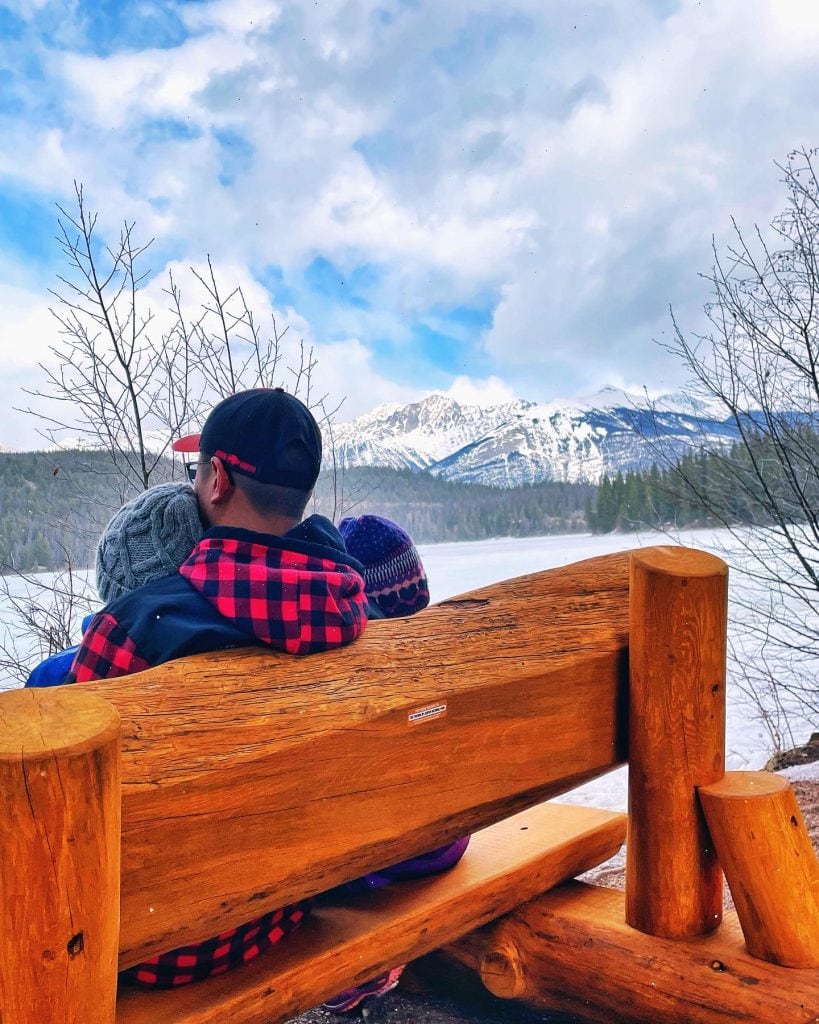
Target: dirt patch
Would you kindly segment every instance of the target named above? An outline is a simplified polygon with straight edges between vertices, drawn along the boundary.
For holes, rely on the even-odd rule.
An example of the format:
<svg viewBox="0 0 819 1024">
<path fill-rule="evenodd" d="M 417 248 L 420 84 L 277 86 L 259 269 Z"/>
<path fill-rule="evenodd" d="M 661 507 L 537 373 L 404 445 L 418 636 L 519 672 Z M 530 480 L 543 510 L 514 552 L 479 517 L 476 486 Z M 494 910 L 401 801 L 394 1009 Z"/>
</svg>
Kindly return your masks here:
<svg viewBox="0 0 819 1024">
<path fill-rule="evenodd" d="M 425 993 L 409 993 L 400 989 L 382 999 L 375 1014 L 367 1018 L 368 1024 L 575 1024 L 572 1018 L 528 1011 L 517 1003 L 513 1004 L 489 996 L 478 1005 L 472 1005 L 442 995 Z M 317 1008 L 298 1017 L 290 1024 L 342 1024 L 345 1019 Z"/>
<path fill-rule="evenodd" d="M 819 781 L 813 780 L 794 780 L 792 784 L 815 848 L 819 851 Z"/>
</svg>

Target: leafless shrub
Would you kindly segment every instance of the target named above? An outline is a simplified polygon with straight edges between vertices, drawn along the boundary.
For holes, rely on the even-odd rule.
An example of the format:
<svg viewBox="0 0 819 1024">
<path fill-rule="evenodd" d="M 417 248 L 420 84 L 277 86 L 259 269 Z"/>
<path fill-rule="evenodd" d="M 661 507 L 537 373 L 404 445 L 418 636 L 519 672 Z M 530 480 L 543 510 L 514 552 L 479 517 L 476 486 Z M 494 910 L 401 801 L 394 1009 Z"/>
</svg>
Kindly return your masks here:
<svg viewBox="0 0 819 1024">
<path fill-rule="evenodd" d="M 817 176 L 817 150 L 801 149 L 790 154 L 782 169 L 787 201 L 785 211 L 773 221 L 770 232 L 746 231 L 733 221 L 733 241 L 721 251 L 715 244 L 712 271 L 702 276 L 712 292 L 705 309 L 711 328 L 704 334 L 687 335 L 672 313 L 673 337 L 667 348 L 680 359 L 690 376 L 690 394 L 735 424 L 740 446 L 730 452 L 723 442 L 702 434 L 693 446 L 710 457 L 708 481 L 682 469 L 681 486 L 707 509 L 710 518 L 730 531 L 724 557 L 738 570 L 740 581 L 734 596 L 741 615 L 739 655 L 744 673 L 739 681 L 777 746 L 788 741 L 786 719 L 795 710 L 815 720 L 819 712 L 817 677 L 819 646 L 819 180 Z M 660 448 L 658 458 L 672 459 Z"/>
</svg>

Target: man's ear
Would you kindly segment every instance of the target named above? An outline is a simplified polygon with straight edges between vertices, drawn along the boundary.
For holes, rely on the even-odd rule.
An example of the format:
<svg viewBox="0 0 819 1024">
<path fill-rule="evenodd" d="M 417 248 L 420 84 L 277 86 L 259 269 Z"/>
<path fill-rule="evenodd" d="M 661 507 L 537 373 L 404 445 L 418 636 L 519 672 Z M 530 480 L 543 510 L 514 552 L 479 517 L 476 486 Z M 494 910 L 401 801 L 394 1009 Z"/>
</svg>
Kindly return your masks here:
<svg viewBox="0 0 819 1024">
<path fill-rule="evenodd" d="M 212 504 L 219 504 L 224 502 L 229 496 L 233 490 L 234 486 L 231 482 L 223 462 L 218 457 L 212 457 L 210 461 L 211 473 L 208 482 L 208 495 Z"/>
</svg>

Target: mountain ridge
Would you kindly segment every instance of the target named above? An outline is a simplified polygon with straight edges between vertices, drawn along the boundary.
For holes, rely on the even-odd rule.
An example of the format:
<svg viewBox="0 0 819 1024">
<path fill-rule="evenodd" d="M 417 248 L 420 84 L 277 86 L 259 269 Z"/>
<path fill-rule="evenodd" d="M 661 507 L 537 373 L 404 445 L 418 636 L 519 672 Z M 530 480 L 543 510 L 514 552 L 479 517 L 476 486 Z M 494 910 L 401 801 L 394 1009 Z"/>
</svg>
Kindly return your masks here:
<svg viewBox="0 0 819 1024">
<path fill-rule="evenodd" d="M 538 403 L 522 399 L 491 406 L 461 405 L 454 398 L 436 393 L 408 405 L 384 405 L 335 428 L 334 441 L 337 463 L 344 468 L 379 467 L 430 473 L 444 479 L 506 487 L 549 481 L 598 483 L 603 474 L 647 468 L 656 460 L 659 445 L 665 454 L 683 454 L 696 440 L 729 445 L 738 435 L 733 423 L 719 416 L 719 410 L 684 394 L 670 394 L 651 400 L 609 386 L 590 396 L 569 401 Z"/>
</svg>

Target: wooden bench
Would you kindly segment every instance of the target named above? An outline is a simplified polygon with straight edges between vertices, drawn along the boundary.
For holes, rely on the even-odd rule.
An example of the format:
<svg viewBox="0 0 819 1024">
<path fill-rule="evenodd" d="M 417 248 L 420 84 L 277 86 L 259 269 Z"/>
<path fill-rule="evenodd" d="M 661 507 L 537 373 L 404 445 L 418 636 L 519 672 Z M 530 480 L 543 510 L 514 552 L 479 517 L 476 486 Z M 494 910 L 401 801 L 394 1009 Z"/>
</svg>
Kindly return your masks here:
<svg viewBox="0 0 819 1024">
<path fill-rule="evenodd" d="M 301 659 L 250 649 L 190 658 L 119 680 L 47 691 L 14 691 L 0 695 L 0 792 L 6 809 L 0 839 L 0 1023 L 160 1024 L 276 1024 L 338 991 L 467 935 L 450 953 L 486 976 L 514 944 L 486 929 L 510 927 L 554 886 L 607 859 L 625 839 L 625 815 L 543 801 L 631 760 L 630 885 L 625 914 L 643 932 L 689 936 L 714 929 L 721 914 L 719 869 L 694 789 L 723 780 L 726 568 L 714 557 L 685 549 L 659 548 L 601 558 L 491 586 L 432 608 L 410 619 L 377 622 L 350 648 Z M 217 978 L 165 992 L 123 988 L 117 999 L 116 972 L 155 953 L 212 936 L 272 909 L 468 834 L 476 834 L 462 862 L 449 872 L 334 903 L 325 899 L 296 933 L 253 962 Z M 498 984 L 503 993 L 539 999 L 521 962 L 511 967 L 530 987 Z M 810 968 L 796 973 L 819 994 L 819 972 Z M 589 947 L 577 958 L 593 971 Z"/>
</svg>

